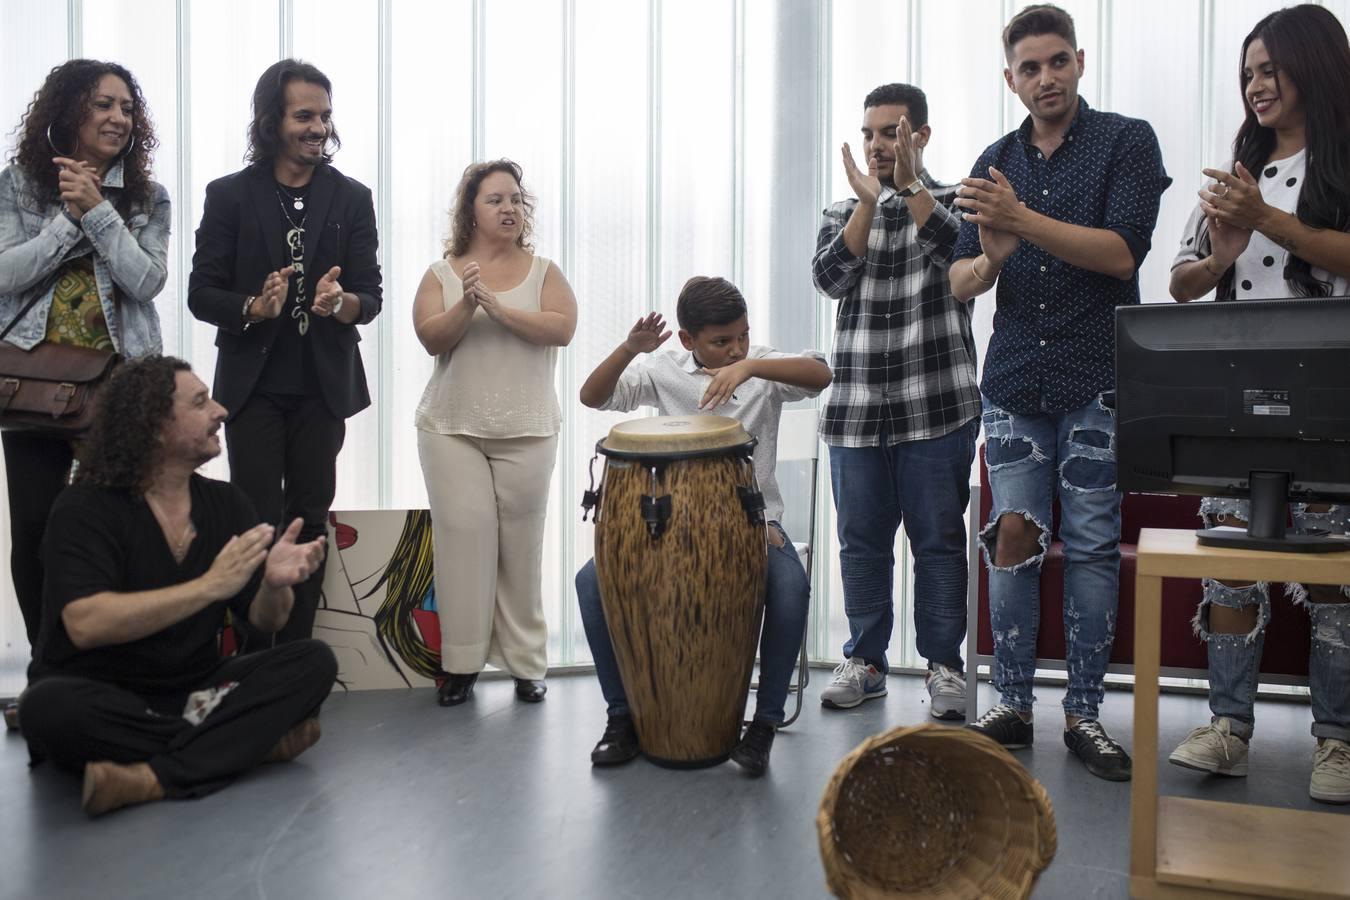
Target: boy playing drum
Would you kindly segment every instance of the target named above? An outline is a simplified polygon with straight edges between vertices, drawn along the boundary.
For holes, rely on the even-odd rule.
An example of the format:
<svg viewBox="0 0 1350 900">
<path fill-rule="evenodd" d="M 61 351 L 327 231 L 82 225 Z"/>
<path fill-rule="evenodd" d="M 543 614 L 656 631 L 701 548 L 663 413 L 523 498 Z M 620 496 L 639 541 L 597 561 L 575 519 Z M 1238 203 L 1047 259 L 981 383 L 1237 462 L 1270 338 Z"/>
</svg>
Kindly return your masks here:
<svg viewBox="0 0 1350 900">
<path fill-rule="evenodd" d="M 760 643 L 760 676 L 755 716 L 730 757 L 754 777 L 766 772 L 776 727 L 783 721 L 788 685 L 804 631 L 811 589 L 801 562 L 780 524 L 784 506 L 775 478 L 777 433 L 783 403 L 817 396 L 832 380 L 823 356 L 812 350 L 797 356 L 750 344 L 746 301 L 735 286 L 723 278 L 694 277 L 684 285 L 677 302 L 678 335 L 684 350 L 653 353 L 671 336 L 658 312 L 638 320 L 625 340 L 589 376 L 579 392 L 582 403 L 593 409 L 627 412 L 642 406 L 655 407 L 660 414 L 677 416 L 715 413 L 736 419 L 758 440 L 753 457 L 756 478 L 763 493 L 768 530 L 769 556 L 765 608 Z M 594 765 L 616 765 L 632 760 L 640 750 L 605 619 L 593 559 L 575 577 L 582 619 L 608 709 L 608 726 L 591 754 Z M 632 366 L 641 354 L 650 355 Z"/>
</svg>

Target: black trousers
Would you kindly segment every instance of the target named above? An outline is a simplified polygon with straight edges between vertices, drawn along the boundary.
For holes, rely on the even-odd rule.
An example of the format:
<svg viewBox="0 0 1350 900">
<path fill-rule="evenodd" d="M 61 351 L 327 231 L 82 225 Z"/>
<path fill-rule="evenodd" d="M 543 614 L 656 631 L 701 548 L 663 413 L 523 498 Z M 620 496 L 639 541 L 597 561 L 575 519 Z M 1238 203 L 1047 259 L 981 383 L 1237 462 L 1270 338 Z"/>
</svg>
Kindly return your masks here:
<svg viewBox="0 0 1350 900">
<path fill-rule="evenodd" d="M 56 497 L 66 485 L 73 458 L 72 443 L 66 440 L 13 431 L 0 432 L 4 455 L 10 519 L 11 551 L 11 574 L 30 646 L 36 645 L 41 616 L 43 583 L 43 570 L 40 551 L 47 521 Z"/>
<path fill-rule="evenodd" d="M 319 395 L 282 395 L 257 393 L 225 424 L 231 479 L 251 500 L 262 520 L 283 530 L 296 516 L 304 519 L 299 541 L 308 541 L 326 533 L 328 514 L 336 491 L 336 460 L 345 439 L 345 421 L 332 414 Z M 246 653 L 292 641 L 310 638 L 321 593 L 327 556 L 310 578 L 294 588 L 295 601 L 288 623 L 275 636 L 258 632 L 244 623 L 236 623 Z"/>
<path fill-rule="evenodd" d="M 210 676 L 178 693 L 147 697 L 109 683 L 78 677 L 52 676 L 30 685 L 19 700 L 19 720 L 34 765 L 48 759 L 62 767 L 78 771 L 89 761 L 110 761 L 122 763 L 148 762 L 168 797 L 199 797 L 224 787 L 231 779 L 260 764 L 282 736 L 302 720 L 315 714 L 335 682 L 338 664 L 330 648 L 320 640 L 299 641 L 272 650 L 224 660 Z M 198 726 L 181 717 L 189 693 L 233 681 L 239 683 Z"/>
</svg>

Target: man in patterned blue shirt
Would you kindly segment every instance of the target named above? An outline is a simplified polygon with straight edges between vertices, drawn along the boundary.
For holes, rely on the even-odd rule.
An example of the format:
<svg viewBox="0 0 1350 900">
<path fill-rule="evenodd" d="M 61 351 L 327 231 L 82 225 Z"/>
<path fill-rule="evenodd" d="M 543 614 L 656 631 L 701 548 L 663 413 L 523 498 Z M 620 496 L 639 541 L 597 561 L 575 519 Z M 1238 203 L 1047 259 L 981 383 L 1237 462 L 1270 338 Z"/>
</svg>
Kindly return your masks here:
<svg viewBox="0 0 1350 900">
<path fill-rule="evenodd" d="M 961 646 L 966 630 L 967 557 L 965 516 L 980 406 L 969 305 L 952 297 L 946 273 L 961 225 L 953 206 L 957 187 L 936 182 L 923 167 L 923 150 L 930 137 L 926 96 L 918 87 L 892 83 L 875 89 L 864 99 L 863 148 L 868 170 L 860 170 L 847 143 L 842 147 L 844 172 L 856 197 L 833 204 L 824 213 L 811 270 L 818 290 L 839 302 L 831 362 L 836 378 L 820 426 L 828 451 L 840 546 L 840 564 L 850 636 L 842 648 L 845 660 L 820 698 L 826 708 L 849 708 L 886 693 L 887 650 L 893 629 L 894 539 L 903 521 L 915 559 L 915 620 L 918 652 L 927 659 L 930 712 L 936 718 L 964 718 L 965 692 Z"/>
<path fill-rule="evenodd" d="M 1020 11 L 1004 30 L 1005 80 L 1031 113 L 1021 127 L 985 149 L 955 201 L 966 212 L 950 272 L 953 295 L 967 301 L 997 285 L 994 329 L 981 384 L 993 516 L 981 534 L 989 569 L 991 618 L 995 647 L 994 681 L 1002 701 L 970 727 L 1011 748 L 1029 746 L 1035 737 L 1031 722 L 1041 567 L 1048 546 L 1055 499 L 1060 503 L 1060 535 L 1065 547 L 1064 620 L 1068 677 L 1064 742 L 1098 778 L 1129 780 L 1130 758 L 1096 721 L 1116 623 L 1119 569 L 1120 495 L 1116 490 L 1113 399 L 1114 308 L 1139 302 L 1137 271 L 1149 250 L 1162 192 L 1169 186 L 1155 134 L 1147 122 L 1092 110 L 1076 91 L 1085 66 L 1070 16 L 1054 5 L 1036 5 Z"/>
</svg>

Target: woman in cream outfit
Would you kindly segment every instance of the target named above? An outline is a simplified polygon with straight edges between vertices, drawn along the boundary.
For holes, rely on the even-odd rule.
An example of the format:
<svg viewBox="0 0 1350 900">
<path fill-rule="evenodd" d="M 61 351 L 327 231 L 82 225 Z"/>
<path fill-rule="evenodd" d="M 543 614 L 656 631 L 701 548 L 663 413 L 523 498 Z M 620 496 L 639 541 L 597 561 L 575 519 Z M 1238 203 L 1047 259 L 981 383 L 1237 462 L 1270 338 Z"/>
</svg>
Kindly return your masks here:
<svg viewBox="0 0 1350 900">
<path fill-rule="evenodd" d="M 448 675 L 438 689 L 438 702 L 446 707 L 467 701 L 481 669 L 489 662 L 512 673 L 518 699 L 534 702 L 544 699 L 547 632 L 541 601 L 542 542 L 549 487 L 556 456 L 560 411 L 553 385 L 557 348 L 569 344 L 576 326 L 576 299 L 557 265 L 533 253 L 530 241 L 534 200 L 521 186 L 522 168 L 507 159 L 469 165 L 459 184 L 444 258 L 432 264 L 419 286 L 414 305 L 414 324 L 419 341 L 437 361 L 416 413 L 420 455 L 433 521 L 436 595 L 442 635 L 442 667 Z"/>
</svg>

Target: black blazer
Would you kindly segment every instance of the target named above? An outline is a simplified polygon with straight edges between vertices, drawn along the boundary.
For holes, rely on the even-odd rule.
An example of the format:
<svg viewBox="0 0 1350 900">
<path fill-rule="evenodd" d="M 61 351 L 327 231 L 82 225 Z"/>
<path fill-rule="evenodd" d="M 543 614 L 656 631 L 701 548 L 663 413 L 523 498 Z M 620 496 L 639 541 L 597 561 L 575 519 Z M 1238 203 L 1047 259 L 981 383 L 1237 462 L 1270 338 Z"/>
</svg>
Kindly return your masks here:
<svg viewBox="0 0 1350 900">
<path fill-rule="evenodd" d="M 189 283 L 187 303 L 195 318 L 218 327 L 215 343 L 218 351 L 212 396 L 234 416 L 249 399 L 284 319 L 263 320 L 245 330 L 241 311 L 247 296 L 260 294 L 267 275 L 290 264 L 276 188 L 269 166 L 258 164 L 211 182 L 207 188 Z M 313 299 L 316 282 L 333 266 L 341 266 L 340 285 L 359 298 L 361 309 L 358 325 L 372 321 L 382 308 L 381 274 L 377 256 L 378 240 L 371 190 L 325 164 L 314 171 L 309 192 L 304 264 L 307 297 Z M 355 325 L 339 323 L 335 318 L 312 316 L 306 340 L 310 341 L 316 374 L 325 403 L 338 418 L 348 418 L 371 404 L 358 344 L 361 339 Z"/>
</svg>

